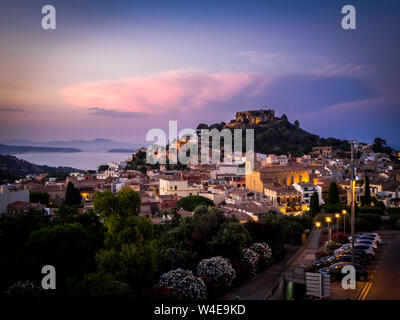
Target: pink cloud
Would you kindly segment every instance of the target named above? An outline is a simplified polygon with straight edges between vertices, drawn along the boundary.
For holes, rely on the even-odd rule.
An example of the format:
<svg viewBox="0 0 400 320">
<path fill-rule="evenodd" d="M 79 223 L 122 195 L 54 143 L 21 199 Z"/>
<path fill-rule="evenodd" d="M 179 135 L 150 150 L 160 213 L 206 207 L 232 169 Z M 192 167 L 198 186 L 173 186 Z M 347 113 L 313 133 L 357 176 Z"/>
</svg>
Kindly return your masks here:
<svg viewBox="0 0 400 320">
<path fill-rule="evenodd" d="M 363 65 L 354 65 L 353 63 L 349 62 L 344 65 L 340 65 L 328 62 L 325 62 L 322 67 L 314 71 L 314 72 L 317 76 L 328 77 L 336 75 L 349 74 L 351 74 L 357 71 L 363 70 L 367 68 Z"/>
<path fill-rule="evenodd" d="M 222 103 L 231 101 L 235 95 L 242 94 L 250 97 L 261 94 L 263 90 L 272 80 L 268 77 L 254 73 L 231 73 L 227 72 L 205 73 L 190 71 L 169 71 L 149 76 L 100 81 L 74 84 L 61 90 L 61 94 L 66 103 L 86 108 L 98 108 L 155 114 L 164 113 L 173 110 L 184 111 L 193 108 L 201 108 L 212 103 Z"/>
</svg>

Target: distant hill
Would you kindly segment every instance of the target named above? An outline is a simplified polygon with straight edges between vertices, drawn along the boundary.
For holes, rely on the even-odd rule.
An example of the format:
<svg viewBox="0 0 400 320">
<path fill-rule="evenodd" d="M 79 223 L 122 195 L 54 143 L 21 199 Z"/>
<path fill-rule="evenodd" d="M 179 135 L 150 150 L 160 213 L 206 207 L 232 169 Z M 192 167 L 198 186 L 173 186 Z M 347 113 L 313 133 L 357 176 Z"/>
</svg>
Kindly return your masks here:
<svg viewBox="0 0 400 320">
<path fill-rule="evenodd" d="M 79 149 L 75 148 L 66 148 L 50 147 L 46 147 L 24 146 L 20 146 L 8 145 L 0 144 L 0 154 L 13 154 L 34 153 L 48 153 L 50 152 L 55 153 L 57 152 L 66 153 L 83 152 Z"/>
<path fill-rule="evenodd" d="M 11 145 L 18 146 L 28 146 L 51 147 L 76 148 L 88 152 L 106 152 L 111 149 L 135 149 L 140 146 L 134 143 L 118 142 L 111 140 L 102 138 L 98 138 L 93 140 L 79 140 L 61 141 L 63 140 L 56 141 L 40 142 L 23 139 L 17 139 L 5 141 L 1 143 Z"/>
<path fill-rule="evenodd" d="M 293 156 L 300 156 L 311 152 L 313 147 L 318 146 L 332 146 L 333 149 L 347 151 L 350 147 L 347 141 L 333 138 L 322 138 L 317 135 L 308 132 L 300 128 L 300 123 L 296 120 L 293 124 L 287 119 L 286 115 L 279 117 L 275 117 L 275 110 L 263 109 L 261 110 L 244 111 L 236 113 L 236 119 L 232 120 L 227 124 L 225 122 L 217 123 L 211 125 L 201 124 L 197 128 L 198 130 L 208 128 L 210 129 L 215 128 L 219 130 L 225 128 L 232 129 L 254 129 L 255 151 L 259 153 L 280 155 L 289 153 Z M 245 145 L 245 139 L 243 139 L 243 148 Z M 243 131 L 243 138 L 245 138 L 245 131 Z"/>
<path fill-rule="evenodd" d="M 22 160 L 10 155 L 0 155 L 0 181 L 7 179 L 11 180 L 24 177 L 29 174 L 38 174 L 47 173 L 54 176 L 59 176 L 73 172 L 81 172 L 82 170 L 75 169 L 70 167 L 52 167 L 44 165 L 38 165 Z"/>
</svg>

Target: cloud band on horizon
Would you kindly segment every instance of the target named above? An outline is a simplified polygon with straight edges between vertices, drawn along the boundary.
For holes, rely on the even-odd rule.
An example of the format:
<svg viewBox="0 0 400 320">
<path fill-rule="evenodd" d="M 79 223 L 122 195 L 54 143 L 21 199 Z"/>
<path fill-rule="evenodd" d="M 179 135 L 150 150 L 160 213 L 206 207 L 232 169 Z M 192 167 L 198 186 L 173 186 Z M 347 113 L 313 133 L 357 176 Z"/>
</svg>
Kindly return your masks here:
<svg viewBox="0 0 400 320">
<path fill-rule="evenodd" d="M 178 71 L 163 72 L 155 75 L 140 77 L 82 83 L 74 84 L 61 90 L 61 94 L 66 103 L 77 106 L 91 109 L 94 113 L 111 116 L 110 111 L 114 112 L 113 116 L 117 116 L 117 112 L 130 112 L 136 114 L 162 114 L 171 111 L 187 111 L 193 108 L 199 109 L 212 103 L 222 103 L 231 101 L 238 94 L 245 95 L 249 97 L 260 95 L 268 84 L 272 81 L 269 77 L 255 73 L 237 73 L 227 72 L 207 73 L 196 71 Z"/>
</svg>

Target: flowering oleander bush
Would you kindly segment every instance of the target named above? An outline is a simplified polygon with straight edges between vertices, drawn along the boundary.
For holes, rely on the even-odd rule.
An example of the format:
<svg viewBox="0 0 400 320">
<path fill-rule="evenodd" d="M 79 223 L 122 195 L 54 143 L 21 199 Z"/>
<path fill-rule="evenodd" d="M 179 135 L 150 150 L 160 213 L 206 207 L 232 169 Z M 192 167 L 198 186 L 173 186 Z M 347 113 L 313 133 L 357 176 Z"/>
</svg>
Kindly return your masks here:
<svg viewBox="0 0 400 320">
<path fill-rule="evenodd" d="M 272 258 L 272 251 L 268 244 L 264 242 L 260 243 L 254 243 L 252 246 L 248 247 L 259 255 L 259 265 L 260 269 L 263 269 L 270 265 Z"/>
<path fill-rule="evenodd" d="M 31 281 L 27 280 L 28 281 L 19 281 L 8 288 L 9 289 L 5 292 L 7 295 L 14 296 L 40 296 L 44 294 L 44 290 L 35 283 Z"/>
<path fill-rule="evenodd" d="M 178 290 L 182 295 L 184 299 L 191 300 L 202 300 L 206 299 L 207 295 L 206 285 L 202 279 L 195 277 L 191 271 L 185 270 L 179 268 L 179 269 L 169 271 L 161 276 L 157 285 L 158 287 L 163 286 L 173 289 Z"/>
<path fill-rule="evenodd" d="M 236 278 L 236 273 L 228 259 L 223 258 L 220 256 L 204 259 L 198 264 L 197 271 L 197 275 L 201 277 L 205 282 L 215 286 L 222 286 L 223 288 L 227 288 L 231 287 L 233 283 Z"/>
<path fill-rule="evenodd" d="M 268 244 L 264 242 L 260 243 L 255 243 L 249 248 L 259 254 L 262 258 L 269 260 L 272 258 L 272 251 Z"/>
<path fill-rule="evenodd" d="M 242 257 L 241 259 L 242 261 L 246 266 L 250 275 L 253 276 L 255 276 L 257 274 L 258 270 L 259 256 L 256 252 L 249 248 L 242 250 Z"/>
</svg>

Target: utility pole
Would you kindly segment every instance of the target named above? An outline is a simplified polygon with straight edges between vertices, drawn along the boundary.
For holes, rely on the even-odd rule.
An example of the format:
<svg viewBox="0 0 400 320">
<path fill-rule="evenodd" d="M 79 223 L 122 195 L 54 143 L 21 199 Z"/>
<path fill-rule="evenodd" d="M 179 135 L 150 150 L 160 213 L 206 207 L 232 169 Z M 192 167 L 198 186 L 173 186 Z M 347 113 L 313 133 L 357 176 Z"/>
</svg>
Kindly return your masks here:
<svg viewBox="0 0 400 320">
<path fill-rule="evenodd" d="M 351 254 L 351 260 L 353 266 L 354 264 L 354 257 L 355 227 L 355 182 L 354 161 L 354 145 L 355 141 L 350 141 L 351 145 L 351 198 L 352 202 L 351 209 L 351 249 L 352 247 Z"/>
</svg>

